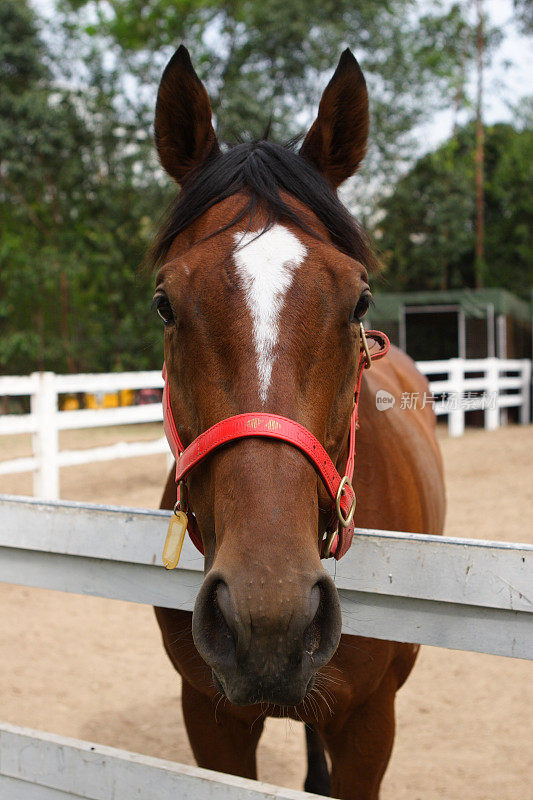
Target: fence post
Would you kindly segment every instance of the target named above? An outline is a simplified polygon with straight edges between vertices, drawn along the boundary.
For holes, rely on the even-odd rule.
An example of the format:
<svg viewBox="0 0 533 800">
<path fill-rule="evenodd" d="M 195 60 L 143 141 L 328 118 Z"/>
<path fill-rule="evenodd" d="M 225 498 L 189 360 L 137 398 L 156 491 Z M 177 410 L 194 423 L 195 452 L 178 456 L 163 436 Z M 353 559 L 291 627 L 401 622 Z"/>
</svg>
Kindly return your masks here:
<svg viewBox="0 0 533 800">
<path fill-rule="evenodd" d="M 450 359 L 448 372 L 450 385 L 449 392 L 452 397 L 452 405 L 449 412 L 448 419 L 448 432 L 451 437 L 458 437 L 464 434 L 465 420 L 464 414 L 463 395 L 464 363 L 462 359 Z M 453 395 L 456 395 L 455 399 Z"/>
<path fill-rule="evenodd" d="M 33 436 L 33 454 L 38 460 L 38 466 L 34 474 L 34 496 L 49 499 L 59 499 L 58 437 L 57 422 L 57 394 L 55 386 L 55 375 L 51 372 L 37 373 L 39 383 L 37 393 L 31 396 L 31 412 L 36 418 L 36 430 Z"/>
<path fill-rule="evenodd" d="M 486 430 L 494 430 L 498 428 L 500 423 L 499 390 L 499 359 L 495 358 L 491 358 L 487 360 L 487 366 L 486 370 L 487 380 L 486 384 L 487 390 L 488 403 L 485 410 L 484 421 L 484 426 Z"/>
<path fill-rule="evenodd" d="M 521 424 L 529 424 L 530 420 L 530 408 L 532 369 L 532 362 L 525 358 L 522 362 L 521 376 L 522 378 L 522 389 L 521 391 L 522 401 L 519 414 L 519 420 Z"/>
</svg>

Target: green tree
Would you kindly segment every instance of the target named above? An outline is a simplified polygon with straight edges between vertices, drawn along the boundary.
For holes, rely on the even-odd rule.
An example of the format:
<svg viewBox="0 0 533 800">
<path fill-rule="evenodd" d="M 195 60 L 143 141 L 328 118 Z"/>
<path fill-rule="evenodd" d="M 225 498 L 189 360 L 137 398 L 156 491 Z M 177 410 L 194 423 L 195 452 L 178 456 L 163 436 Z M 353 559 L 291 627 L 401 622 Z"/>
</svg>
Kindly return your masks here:
<svg viewBox="0 0 533 800">
<path fill-rule="evenodd" d="M 81 176 L 68 158 L 69 152 L 83 133 L 72 105 L 50 91 L 50 71 L 45 64 L 45 49 L 38 36 L 34 16 L 26 4 L 7 0 L 0 8 L 0 190 L 1 236 L 0 263 L 1 269 L 2 359 L 43 364 L 47 322 L 47 307 L 60 284 L 65 285 L 65 265 L 58 259 L 57 236 L 63 213 L 60 188 L 74 188 Z M 62 303 L 57 303 L 54 309 L 56 324 L 60 330 L 58 310 Z M 68 330 L 63 329 L 64 345 L 68 340 Z M 32 319 L 31 329 L 24 319 Z"/>
<path fill-rule="evenodd" d="M 515 16 L 519 26 L 522 31 L 527 34 L 531 34 L 533 31 L 533 0 L 513 0 L 513 5 L 515 9 Z"/>
<path fill-rule="evenodd" d="M 372 107 L 372 147 L 367 174 L 406 158 L 411 148 L 413 126 L 440 104 L 447 104 L 456 91 L 464 66 L 464 39 L 469 30 L 459 2 L 447 8 L 437 1 L 428 13 L 418 0 L 290 0 L 237 0 L 213 2 L 202 0 L 95 0 L 62 0 L 61 7 L 75 12 L 68 19 L 118 51 L 125 71 L 135 76 L 147 102 L 144 112 L 147 125 L 151 123 L 155 93 L 162 69 L 175 47 L 183 40 L 190 51 L 195 67 L 207 86 L 211 98 L 219 140 L 231 141 L 235 135 L 258 139 L 270 125 L 273 137 L 279 141 L 303 132 L 310 123 L 323 87 L 343 48 L 349 46 L 360 61 L 369 82 Z"/>
<path fill-rule="evenodd" d="M 102 66 L 103 55 L 95 50 L 85 55 L 86 83 L 58 81 L 57 74 L 66 74 L 39 37 L 36 18 L 29 5 L 19 0 L 6 0 L 0 7 L 0 348 L 0 371 L 24 373 L 36 368 L 79 371 L 157 366 L 161 360 L 161 348 L 149 310 L 150 280 L 139 276 L 137 269 L 156 219 L 169 193 L 146 168 L 152 148 L 147 132 L 139 134 L 135 118 L 128 123 L 127 109 L 116 107 L 117 75 Z M 76 40 L 69 40 L 71 53 Z"/>
<path fill-rule="evenodd" d="M 219 137 L 226 142 L 235 134 L 259 137 L 271 120 L 274 137 L 280 140 L 306 130 L 312 119 L 321 90 L 343 47 L 349 45 L 361 60 L 371 88 L 373 146 L 356 187 L 369 187 L 374 194 L 388 186 L 397 168 L 413 156 L 413 128 L 439 105 L 460 104 L 474 41 L 460 3 L 424 5 L 420 0 L 294 0 L 289 4 L 279 0 L 206 2 L 202 0 L 57 0 L 45 41 L 39 34 L 41 23 L 27 0 L 5 0 L 0 6 L 0 372 L 27 372 L 37 368 L 83 371 L 156 367 L 161 363 L 161 336 L 148 310 L 153 281 L 136 270 L 156 223 L 172 191 L 156 162 L 151 130 L 156 88 L 164 65 L 178 42 L 185 41 L 212 97 Z M 430 162 L 425 165 L 428 181 L 436 170 L 441 182 L 449 181 L 448 206 L 432 221 L 439 243 L 439 260 L 432 259 L 432 285 L 446 285 L 469 274 L 469 265 L 454 256 L 449 229 L 466 253 L 472 238 L 470 207 L 474 184 L 465 160 L 461 184 L 454 168 Z M 497 200 L 503 210 L 524 200 L 519 190 L 525 171 L 522 149 L 506 142 L 509 163 L 501 167 Z M 527 249 L 527 238 L 522 227 L 507 231 L 520 260 Z M 400 286 L 410 280 L 413 267 L 405 259 L 390 271 Z M 487 228 L 487 252 L 500 246 Z M 419 277 L 426 275 L 427 258 L 419 257 Z M 430 205 L 437 208 L 443 194 L 436 189 Z M 466 222 L 460 236 L 456 229 L 457 216 Z M 413 212 L 412 229 L 416 233 L 419 219 Z M 452 147 L 445 160 L 455 159 Z M 505 170 L 516 180 L 507 183 Z"/>
<path fill-rule="evenodd" d="M 392 195 L 381 203 L 381 216 L 375 230 L 385 266 L 383 278 L 389 290 L 439 289 L 474 287 L 475 213 L 474 168 L 475 131 L 472 123 L 434 152 L 422 157 L 397 184 Z M 528 299 L 533 279 L 533 245 L 530 222 L 533 211 L 533 131 L 529 128 L 518 130 L 509 124 L 500 123 L 487 127 L 485 146 L 485 241 L 486 263 L 485 285 L 495 287 L 504 287 Z"/>
</svg>

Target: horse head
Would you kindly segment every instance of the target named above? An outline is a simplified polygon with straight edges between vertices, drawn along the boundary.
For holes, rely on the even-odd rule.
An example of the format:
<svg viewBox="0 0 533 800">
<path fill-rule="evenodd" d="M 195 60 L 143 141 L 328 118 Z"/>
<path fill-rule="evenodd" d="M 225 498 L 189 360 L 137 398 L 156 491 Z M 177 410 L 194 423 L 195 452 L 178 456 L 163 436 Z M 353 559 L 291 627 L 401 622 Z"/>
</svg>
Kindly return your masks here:
<svg viewBox="0 0 533 800">
<path fill-rule="evenodd" d="M 217 422 L 248 412 L 276 414 L 295 421 L 316 437 L 340 472 L 346 464 L 354 391 L 360 366 L 360 321 L 371 300 L 367 275 L 374 262 L 364 235 L 337 197 L 336 187 L 355 172 L 365 152 L 368 130 L 368 98 L 363 75 L 353 55 L 346 50 L 321 100 L 317 117 L 298 151 L 266 141 L 239 144 L 221 151 L 213 128 L 209 98 L 182 46 L 165 69 L 159 89 L 155 122 L 156 145 L 162 166 L 182 188 L 154 247 L 157 272 L 154 304 L 163 320 L 168 399 L 179 436 L 185 447 Z M 245 436 L 213 451 L 187 477 L 187 501 L 195 516 L 205 553 L 205 576 L 193 614 L 193 636 L 198 651 L 212 669 L 215 683 L 234 704 L 249 704 L 262 701 L 285 705 L 298 704 L 311 688 L 317 671 L 332 658 L 341 634 L 341 613 L 336 589 L 320 558 L 321 544 L 331 511 L 331 499 L 311 462 L 295 446 L 268 438 Z"/>
</svg>

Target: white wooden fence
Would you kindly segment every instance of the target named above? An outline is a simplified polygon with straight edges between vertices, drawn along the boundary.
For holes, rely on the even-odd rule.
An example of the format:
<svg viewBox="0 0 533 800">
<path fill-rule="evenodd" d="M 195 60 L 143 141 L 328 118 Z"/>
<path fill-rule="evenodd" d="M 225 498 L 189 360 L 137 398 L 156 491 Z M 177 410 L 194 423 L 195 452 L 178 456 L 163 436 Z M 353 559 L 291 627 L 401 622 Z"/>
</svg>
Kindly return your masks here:
<svg viewBox="0 0 533 800">
<path fill-rule="evenodd" d="M 142 442 L 120 442 L 114 445 L 76 450 L 59 450 L 58 434 L 61 430 L 162 421 L 162 409 L 159 403 L 136 406 L 91 410 L 58 411 L 58 396 L 63 393 L 113 391 L 121 389 L 160 388 L 164 385 L 159 371 L 77 375 L 58 375 L 47 372 L 22 377 L 0 376 L 0 396 L 31 396 L 31 414 L 7 414 L 0 417 L 0 434 L 33 433 L 33 456 L 0 461 L 0 474 L 34 471 L 34 496 L 56 500 L 60 496 L 59 467 L 160 453 L 170 453 L 164 437 Z M 446 361 L 418 362 L 417 367 L 430 378 L 430 393 L 426 396 L 398 397 L 395 402 L 419 405 L 431 403 L 437 415 L 448 415 L 449 435 L 460 436 L 464 432 L 465 414 L 471 410 L 484 410 L 485 428 L 491 430 L 499 426 L 502 413 L 509 407 L 519 407 L 519 420 L 526 425 L 530 420 L 531 360 L 504 360 L 492 358 L 479 360 L 450 359 Z M 445 375 L 445 379 L 431 380 L 432 376 Z M 442 398 L 434 402 L 432 395 Z"/>
<path fill-rule="evenodd" d="M 150 441 L 124 442 L 108 446 L 75 450 L 59 450 L 59 430 L 90 428 L 162 421 L 162 408 L 160 403 L 113 408 L 58 411 L 58 396 L 63 393 L 88 392 L 110 392 L 122 389 L 163 388 L 163 380 L 160 371 L 133 372 L 97 374 L 60 375 L 49 372 L 34 373 L 29 376 L 0 376 L 0 396 L 31 396 L 31 412 L 27 414 L 9 414 L 0 416 L 0 434 L 32 433 L 34 456 L 0 461 L 0 474 L 34 471 L 34 494 L 39 497 L 57 499 L 60 493 L 59 467 L 160 453 L 170 453 L 166 439 L 162 437 Z"/>
<path fill-rule="evenodd" d="M 341 602 L 344 633 L 522 658 L 533 659 L 533 546 L 528 545 L 357 529 L 351 551 L 336 565 L 324 562 L 335 579 Z M 187 539 L 178 570 L 166 571 L 161 565 L 161 553 L 170 511 L 150 511 L 0 496 L 0 581 L 4 582 L 191 610 L 203 577 L 203 559 Z M 93 800 L 175 800 L 270 800 L 305 800 L 317 796 L 47 734 L 0 724 L 0 796 L 20 800 L 65 800 L 78 797 Z"/>
<path fill-rule="evenodd" d="M 357 529 L 350 552 L 338 563 L 322 562 L 335 579 L 343 610 L 344 633 L 533 659 L 533 545 L 371 530 Z M 188 539 L 185 542 L 178 570 L 168 571 L 162 567 L 161 556 L 170 513 L 59 501 L 51 502 L 0 495 L 0 581 L 190 610 L 203 578 L 203 558 Z"/>
<path fill-rule="evenodd" d="M 456 438 L 464 433 L 465 423 L 465 414 L 470 411 L 480 410 L 484 412 L 484 426 L 488 431 L 498 428 L 507 408 L 515 407 L 519 409 L 519 422 L 527 425 L 531 418 L 531 361 L 527 359 L 516 360 L 492 358 L 482 359 L 456 359 L 444 361 L 433 361 L 417 362 L 418 369 L 428 377 L 432 396 L 445 396 L 433 404 L 436 415 L 448 415 L 448 433 Z M 445 374 L 445 379 L 432 380 L 431 376 Z M 424 403 L 424 397 L 418 401 Z"/>
<path fill-rule="evenodd" d="M 6 724 L 0 724 L 0 797 L 4 800 L 143 800 L 324 800 L 317 795 L 292 790 L 234 776 L 77 740 Z"/>
</svg>

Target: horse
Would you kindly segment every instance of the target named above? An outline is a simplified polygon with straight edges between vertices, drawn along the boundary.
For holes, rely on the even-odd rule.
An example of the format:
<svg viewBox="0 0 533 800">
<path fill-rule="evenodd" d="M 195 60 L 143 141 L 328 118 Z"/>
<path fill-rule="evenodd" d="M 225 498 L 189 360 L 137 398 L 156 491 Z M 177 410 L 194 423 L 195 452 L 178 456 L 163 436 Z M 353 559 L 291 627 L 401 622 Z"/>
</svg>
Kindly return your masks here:
<svg viewBox="0 0 533 800">
<path fill-rule="evenodd" d="M 256 749 L 267 715 L 304 721 L 308 754 L 307 791 L 352 800 L 375 800 L 393 747 L 395 696 L 414 666 L 419 646 L 342 634 L 338 594 L 320 556 L 344 554 L 357 494 L 357 525 L 364 527 L 441 534 L 445 507 L 443 473 L 432 409 L 396 403 L 385 411 L 376 408 L 376 392 L 384 390 L 397 399 L 405 392 L 422 395 L 429 387 L 408 356 L 394 348 L 380 361 L 370 363 L 362 319 L 372 301 L 369 280 L 377 262 L 365 233 L 337 197 L 337 187 L 355 173 L 366 151 L 369 126 L 368 95 L 364 76 L 353 54 L 346 49 L 320 101 L 317 117 L 301 144 L 278 145 L 267 138 L 220 148 L 213 126 L 209 97 L 182 45 L 167 64 L 158 89 L 154 126 L 157 152 L 162 166 L 181 188 L 154 242 L 150 258 L 156 272 L 154 306 L 163 322 L 167 434 L 177 447 L 177 468 L 169 474 L 160 507 L 187 514 L 185 523 L 205 556 L 204 578 L 193 612 L 155 608 L 165 650 L 182 679 L 183 714 L 194 757 L 201 767 L 256 779 Z M 325 477 L 326 461 L 337 477 L 346 471 L 355 428 L 357 449 L 352 498 L 348 477 L 333 499 Z M 191 451 L 194 464 L 180 470 L 179 463 Z"/>
</svg>

